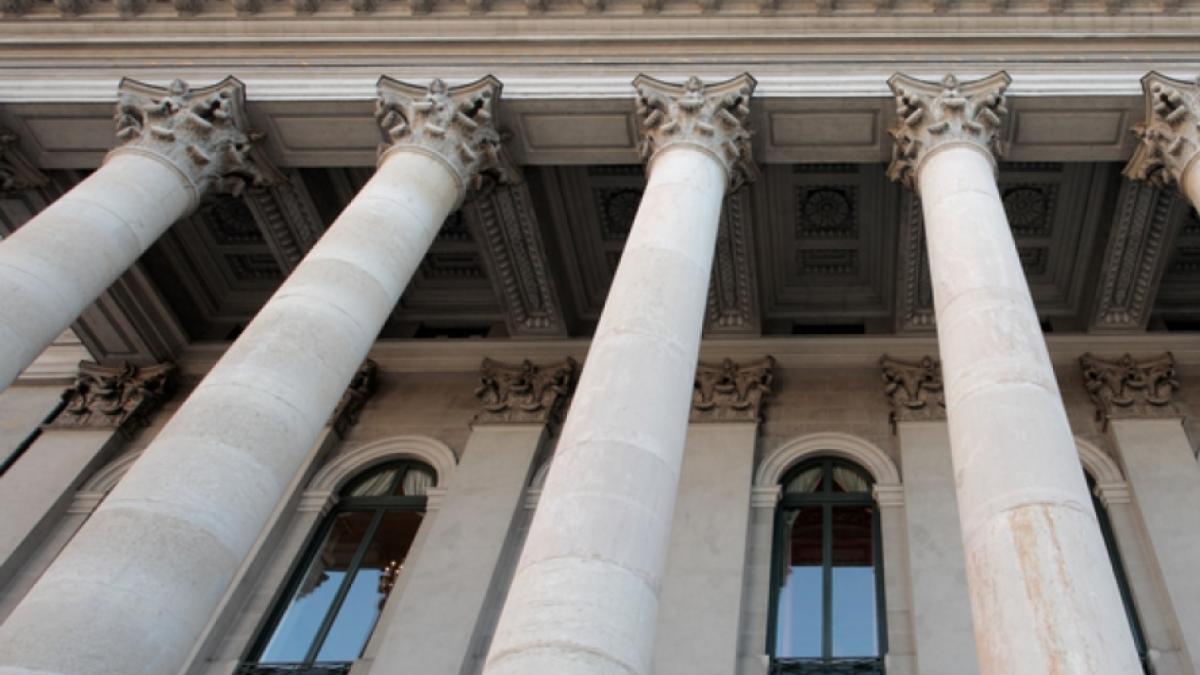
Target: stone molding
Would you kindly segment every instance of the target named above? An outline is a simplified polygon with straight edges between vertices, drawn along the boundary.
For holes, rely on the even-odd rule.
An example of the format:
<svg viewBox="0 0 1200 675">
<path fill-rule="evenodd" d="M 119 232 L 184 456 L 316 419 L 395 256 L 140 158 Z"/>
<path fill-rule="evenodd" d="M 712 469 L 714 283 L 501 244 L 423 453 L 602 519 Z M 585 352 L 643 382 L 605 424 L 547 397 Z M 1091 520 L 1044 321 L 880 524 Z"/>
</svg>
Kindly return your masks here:
<svg viewBox="0 0 1200 675">
<path fill-rule="evenodd" d="M 1175 418 L 1184 416 L 1174 398 L 1180 386 L 1175 367 L 1175 358 L 1169 351 L 1160 355 L 1137 360 L 1128 353 L 1116 360 L 1102 359 L 1090 353 L 1083 354 L 1079 360 L 1086 389 L 1096 408 L 1096 419 L 1105 429 L 1111 419 Z"/>
<path fill-rule="evenodd" d="M 49 179 L 32 164 L 18 149 L 18 138 L 16 134 L 6 128 L 0 127 L 0 194 L 43 187 L 49 184 Z"/>
<path fill-rule="evenodd" d="M 1177 80 L 1152 71 L 1144 76 L 1141 81 L 1145 99 L 1145 119 L 1130 130 L 1140 140 L 1123 173 L 1132 180 L 1148 181 L 1157 186 L 1168 186 L 1178 184 L 1184 172 L 1200 152 L 1200 87 L 1197 83 Z"/>
<path fill-rule="evenodd" d="M 897 423 L 902 422 L 946 420 L 946 415 L 942 375 L 939 361 L 926 355 L 918 363 L 894 359 L 885 354 L 880 359 L 879 363 L 885 385 L 884 392 L 891 407 L 889 418 L 894 432 Z"/>
<path fill-rule="evenodd" d="M 757 335 L 761 329 L 752 236 L 753 226 L 748 190 L 728 195 L 724 202 L 714 255 L 713 268 L 708 291 L 704 333 L 706 337 Z"/>
<path fill-rule="evenodd" d="M 196 203 L 210 190 L 239 195 L 248 187 L 261 187 L 279 181 L 278 173 L 255 144 L 262 136 L 250 130 L 245 108 L 245 86 L 238 80 L 231 76 L 213 85 L 196 88 L 177 78 L 166 89 L 126 78 L 120 82 L 115 117 L 116 134 L 119 145 L 109 155 L 137 152 L 156 157 L 178 171 L 192 186 Z"/>
<path fill-rule="evenodd" d="M 350 427 L 356 424 L 363 408 L 368 399 L 375 393 L 378 381 L 378 364 L 370 359 L 365 359 L 353 376 L 350 383 L 336 406 L 327 423 L 340 436 L 344 436 Z"/>
<path fill-rule="evenodd" d="M 767 356 L 757 361 L 739 364 L 728 358 L 720 363 L 699 362 L 696 373 L 691 408 L 690 421 L 694 423 L 735 422 L 747 422 L 756 423 L 761 421 L 764 403 L 771 392 L 775 362 L 773 357 Z"/>
<path fill-rule="evenodd" d="M 105 366 L 84 360 L 80 365 L 74 384 L 63 392 L 64 408 L 47 426 L 54 428 L 104 428 L 128 431 L 147 424 L 150 416 L 175 390 L 178 368 L 172 363 L 166 362 L 150 366 L 138 367 L 127 362 L 117 366 Z"/>
<path fill-rule="evenodd" d="M 922 207 L 919 196 L 907 190 L 900 198 L 899 270 L 898 275 L 896 325 L 897 332 L 932 334 L 937 329 L 927 245 L 925 240 Z"/>
<path fill-rule="evenodd" d="M 697 77 L 691 77 L 682 85 L 671 84 L 640 73 L 632 83 L 637 91 L 636 111 L 641 139 L 639 149 L 642 159 L 651 165 L 655 155 L 669 147 L 681 144 L 699 148 L 709 153 L 725 168 L 730 192 L 757 178 L 758 170 L 752 159 L 748 118 L 750 112 L 749 101 L 757 83 L 749 73 L 707 86 Z"/>
<path fill-rule="evenodd" d="M 887 82 L 896 98 L 898 118 L 888 131 L 894 140 L 892 160 L 887 172 L 887 177 L 917 191 L 917 178 L 921 162 L 941 148 L 954 145 L 967 145 L 979 148 L 990 157 L 994 165 L 1004 155 L 1005 144 L 999 132 L 1007 112 L 1004 93 L 1011 81 L 1008 73 L 1001 71 L 988 77 L 963 83 L 950 73 L 939 83 L 929 83 L 896 72 Z"/>
<path fill-rule="evenodd" d="M 473 394 L 481 401 L 482 411 L 476 415 L 473 424 L 501 423 L 548 424 L 556 423 L 562 418 L 575 386 L 578 370 L 577 362 L 571 358 L 552 364 L 536 365 L 527 359 L 518 364 L 505 363 L 485 358 L 481 368 L 480 385 Z"/>
<path fill-rule="evenodd" d="M 290 273 L 299 263 L 325 231 L 325 227 L 299 172 L 293 168 L 280 175 L 280 180 L 266 188 L 247 191 L 244 197 L 247 206 L 251 212 L 284 273 Z"/>
<path fill-rule="evenodd" d="M 449 167 L 460 185 L 460 201 L 469 194 L 478 192 L 496 183 L 510 183 L 519 181 L 519 174 L 503 150 L 501 136 L 495 125 L 496 105 L 502 90 L 501 82 L 490 75 L 468 84 L 450 88 L 442 79 L 435 79 L 425 88 L 384 76 L 378 80 L 375 116 L 383 135 L 383 142 L 379 149 L 380 165 L 390 152 L 403 148 L 419 151 L 438 158 Z"/>
</svg>

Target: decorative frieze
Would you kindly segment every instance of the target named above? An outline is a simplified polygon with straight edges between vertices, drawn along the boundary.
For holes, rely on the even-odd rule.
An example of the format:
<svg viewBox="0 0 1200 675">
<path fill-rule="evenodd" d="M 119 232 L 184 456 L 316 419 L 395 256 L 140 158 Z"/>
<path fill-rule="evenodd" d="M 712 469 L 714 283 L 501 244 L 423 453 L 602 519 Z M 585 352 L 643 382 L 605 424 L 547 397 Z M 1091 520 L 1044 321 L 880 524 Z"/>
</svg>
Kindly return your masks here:
<svg viewBox="0 0 1200 675">
<path fill-rule="evenodd" d="M 347 430 L 356 423 L 366 402 L 376 391 L 378 379 L 378 366 L 376 362 L 366 358 L 355 373 L 350 383 L 330 417 L 327 424 L 333 428 L 339 436 L 344 436 Z"/>
<path fill-rule="evenodd" d="M 1196 83 L 1172 79 L 1156 72 L 1150 72 L 1141 79 L 1145 98 L 1145 119 L 1131 130 L 1140 141 L 1123 174 L 1132 180 L 1144 180 L 1160 186 L 1169 186 L 1179 182 L 1184 171 L 1197 156 L 1200 146 L 1200 120 L 1197 106 L 1200 101 L 1200 87 Z"/>
<path fill-rule="evenodd" d="M 85 361 L 80 363 L 77 377 L 73 385 L 64 392 L 64 407 L 48 426 L 59 428 L 110 428 L 130 430 L 146 424 L 151 413 L 175 391 L 177 368 L 170 362 L 141 367 L 126 363 L 116 366 L 105 366 Z"/>
<path fill-rule="evenodd" d="M 475 417 L 475 423 L 555 423 L 562 417 L 575 386 L 578 369 L 577 363 L 570 358 L 554 364 L 536 365 L 527 360 L 519 364 L 504 363 L 485 358 L 482 365 L 480 385 L 475 391 L 475 396 L 481 401 L 482 411 Z"/>
<path fill-rule="evenodd" d="M 209 87 L 192 88 L 182 80 L 175 80 L 166 89 L 128 79 L 121 81 L 115 117 L 116 133 L 120 145 L 113 153 L 140 152 L 161 158 L 180 171 L 194 186 L 197 198 L 209 190 L 239 195 L 248 187 L 259 187 L 277 181 L 277 174 L 253 143 L 261 136 L 250 131 L 245 115 L 244 85 L 232 76 Z"/>
<path fill-rule="evenodd" d="M 48 178 L 42 173 L 28 160 L 22 154 L 17 147 L 18 137 L 10 130 L 0 127 L 0 194 L 42 187 L 48 184 Z"/>
<path fill-rule="evenodd" d="M 939 85 L 897 73 L 889 79 L 888 84 L 895 95 L 898 119 L 888 131 L 895 140 L 892 159 L 887 176 L 913 190 L 917 189 L 917 172 L 922 161 L 937 149 L 945 146 L 966 144 L 980 147 L 995 161 L 1004 155 L 1004 143 L 999 132 L 1006 110 L 1004 93 L 1012 78 L 1002 71 L 982 79 L 961 84 L 954 75 L 946 75 Z"/>
<path fill-rule="evenodd" d="M 494 121 L 496 106 L 502 87 L 499 81 L 489 76 L 468 84 L 450 88 L 442 79 L 435 79 L 426 87 L 409 84 L 385 76 L 380 78 L 375 116 L 382 130 L 384 141 L 380 148 L 380 162 L 391 150 L 402 147 L 412 148 L 437 157 L 451 167 L 465 193 L 476 192 L 495 183 L 510 183 L 518 180 L 518 173 L 503 151 L 501 138 Z"/>
<path fill-rule="evenodd" d="M 756 178 L 758 171 L 752 160 L 748 122 L 750 97 L 757 82 L 747 72 L 735 78 L 707 86 L 698 77 L 691 77 L 682 85 L 671 84 L 640 74 L 633 83 L 637 91 L 637 109 L 641 138 L 639 149 L 643 160 L 650 161 L 656 153 L 674 144 L 684 144 L 704 149 L 717 159 L 727 170 L 730 194 L 743 184 Z"/>
<path fill-rule="evenodd" d="M 925 355 L 918 363 L 894 359 L 885 354 L 879 361 L 885 386 L 884 392 L 891 407 L 890 421 L 894 429 L 898 422 L 945 420 L 946 416 L 942 375 L 939 361 Z"/>
<path fill-rule="evenodd" d="M 739 365 L 729 358 L 720 363 L 698 363 L 695 379 L 690 418 L 690 422 L 760 422 L 765 401 L 770 394 L 775 360 L 768 356 L 754 362 Z"/>
<path fill-rule="evenodd" d="M 1109 420 L 1133 418 L 1170 418 L 1183 416 L 1173 397 L 1180 387 L 1173 356 L 1169 351 L 1157 356 L 1136 360 L 1128 353 L 1116 360 L 1102 359 L 1090 353 L 1084 354 L 1080 359 L 1085 388 L 1096 407 L 1096 418 L 1106 429 Z"/>
</svg>

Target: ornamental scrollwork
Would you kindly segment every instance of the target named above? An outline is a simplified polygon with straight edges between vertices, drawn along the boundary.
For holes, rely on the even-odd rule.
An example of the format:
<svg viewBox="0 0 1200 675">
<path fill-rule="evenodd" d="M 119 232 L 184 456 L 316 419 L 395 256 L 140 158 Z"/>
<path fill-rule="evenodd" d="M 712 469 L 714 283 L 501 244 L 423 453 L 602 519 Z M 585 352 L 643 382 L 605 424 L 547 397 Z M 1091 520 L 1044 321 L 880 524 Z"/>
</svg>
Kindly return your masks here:
<svg viewBox="0 0 1200 675">
<path fill-rule="evenodd" d="M 1167 353 L 1143 359 L 1136 359 L 1128 353 L 1116 360 L 1102 359 L 1088 352 L 1079 358 L 1085 387 L 1096 408 L 1096 418 L 1106 429 L 1109 420 L 1133 418 L 1170 418 L 1183 416 L 1173 397 L 1180 387 L 1173 354 Z"/>
<path fill-rule="evenodd" d="M 773 357 L 768 356 L 755 362 L 740 364 L 726 358 L 720 363 L 699 363 L 696 371 L 691 409 L 691 422 L 757 422 L 761 420 L 764 403 L 771 392 L 775 362 Z"/>
<path fill-rule="evenodd" d="M 528 359 L 516 365 L 484 358 L 481 370 L 480 386 L 474 392 L 483 409 L 475 418 L 475 423 L 555 423 L 560 420 L 574 389 L 578 368 L 576 360 L 569 358 L 555 364 L 535 365 Z"/>
<path fill-rule="evenodd" d="M 1161 187 L 1177 184 L 1200 150 L 1200 107 L 1200 84 L 1172 79 L 1157 72 L 1150 72 L 1143 78 L 1142 83 L 1145 99 L 1145 119 L 1131 130 L 1140 143 L 1123 171 L 1124 175 L 1133 180 L 1144 180 Z"/>
<path fill-rule="evenodd" d="M 173 363 L 163 363 L 152 366 L 139 367 L 126 363 L 116 366 L 105 366 L 85 361 L 80 363 L 76 381 L 63 394 L 64 404 L 60 413 L 50 422 L 50 426 L 61 428 L 115 428 L 127 431 L 146 424 L 151 413 L 173 393 L 176 385 L 177 369 Z"/>
<path fill-rule="evenodd" d="M 943 381 L 939 362 L 931 357 L 926 356 L 916 363 L 892 358 L 885 354 L 879 361 L 885 386 L 884 392 L 891 407 L 889 418 L 894 430 L 898 422 L 941 420 L 946 419 Z"/>
</svg>

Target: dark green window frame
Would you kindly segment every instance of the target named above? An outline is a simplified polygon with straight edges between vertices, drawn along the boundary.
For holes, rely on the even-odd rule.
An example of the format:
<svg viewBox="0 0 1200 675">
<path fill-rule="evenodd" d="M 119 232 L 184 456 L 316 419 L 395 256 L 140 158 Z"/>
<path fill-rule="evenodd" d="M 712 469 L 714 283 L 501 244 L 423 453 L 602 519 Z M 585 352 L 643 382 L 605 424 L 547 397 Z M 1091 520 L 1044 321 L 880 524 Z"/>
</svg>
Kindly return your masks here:
<svg viewBox="0 0 1200 675">
<path fill-rule="evenodd" d="M 1147 646 L 1126 572 L 1113 532 L 1107 508 L 1099 498 L 1097 485 L 1090 473 L 1084 472 L 1094 508 L 1122 601 L 1130 626 L 1136 649 L 1145 675 L 1155 675 L 1149 659 Z"/>
</svg>

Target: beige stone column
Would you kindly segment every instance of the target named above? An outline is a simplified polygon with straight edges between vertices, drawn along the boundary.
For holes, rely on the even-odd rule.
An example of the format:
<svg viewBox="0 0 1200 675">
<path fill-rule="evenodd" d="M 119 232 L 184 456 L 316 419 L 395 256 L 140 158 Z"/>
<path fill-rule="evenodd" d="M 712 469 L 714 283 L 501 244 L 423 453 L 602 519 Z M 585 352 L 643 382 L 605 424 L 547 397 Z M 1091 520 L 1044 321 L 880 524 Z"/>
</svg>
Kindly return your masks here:
<svg viewBox="0 0 1200 675">
<path fill-rule="evenodd" d="M 896 96 L 898 119 L 891 132 L 897 142 L 889 175 L 920 193 L 927 238 L 954 471 L 977 650 L 982 675 L 1053 673 L 1130 675 L 1140 668 L 1111 568 L 1097 564 L 1106 554 L 1041 330 L 997 188 L 995 176 L 1008 75 L 1001 73 L 963 84 L 950 75 L 936 85 L 897 74 L 889 82 Z"/>
<path fill-rule="evenodd" d="M 232 77 L 214 85 L 194 89 L 178 79 L 165 89 L 123 79 L 116 114 L 116 133 L 120 145 L 110 152 L 99 169 L 0 243 L 0 390 L 6 387 L 175 221 L 193 209 L 205 194 L 214 191 L 238 193 L 248 184 L 261 184 L 270 169 L 252 151 L 245 118 L 243 85 Z"/>
<path fill-rule="evenodd" d="M 532 673 L 642 675 L 649 672 L 653 652 L 658 596 L 666 557 L 721 205 L 728 186 L 736 187 L 753 168 L 749 163 L 748 103 L 755 81 L 744 75 L 706 88 L 696 77 L 679 87 L 640 76 L 635 81 L 649 179 L 614 279 L 483 671 L 488 675 L 528 675 Z"/>
<path fill-rule="evenodd" d="M 76 673 L 126 675 L 177 672 L 296 473 L 446 217 L 457 207 L 482 170 L 499 170 L 499 137 L 491 123 L 500 83 L 489 78 L 450 91 L 438 80 L 427 90 L 382 78 L 377 112 L 387 146 L 371 179 L 200 384 L 45 575 L 0 628 L 0 673 Z"/>
</svg>

